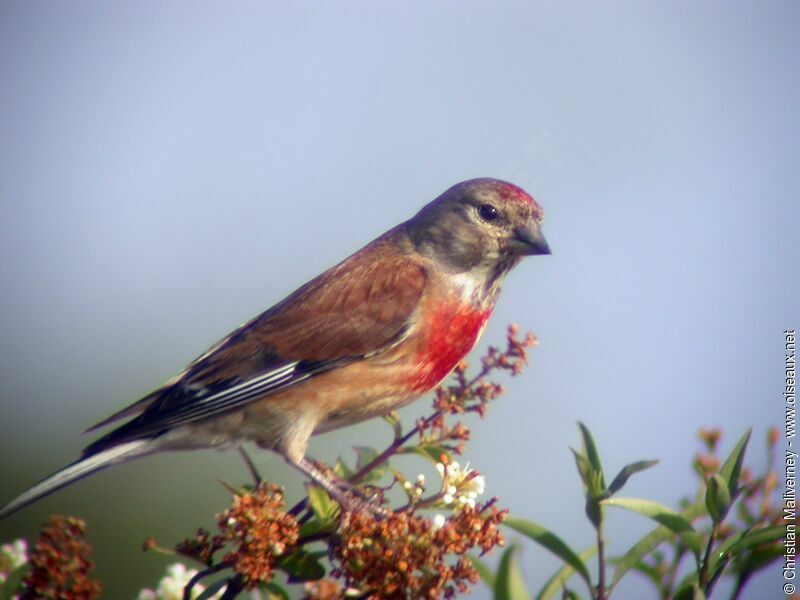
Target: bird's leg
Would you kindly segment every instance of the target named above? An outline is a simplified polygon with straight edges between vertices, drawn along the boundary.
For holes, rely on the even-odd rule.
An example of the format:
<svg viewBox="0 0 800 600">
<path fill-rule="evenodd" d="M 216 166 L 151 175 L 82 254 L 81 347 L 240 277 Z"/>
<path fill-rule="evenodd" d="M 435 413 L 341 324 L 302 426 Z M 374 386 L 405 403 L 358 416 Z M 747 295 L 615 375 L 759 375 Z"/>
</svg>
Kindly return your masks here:
<svg viewBox="0 0 800 600">
<path fill-rule="evenodd" d="M 305 419 L 298 419 L 293 422 L 293 427 L 280 438 L 271 448 L 281 454 L 287 461 L 305 474 L 314 482 L 320 485 L 332 498 L 338 502 L 343 512 L 356 512 L 360 510 L 366 510 L 377 516 L 383 516 L 387 514 L 376 501 L 365 498 L 363 492 L 356 490 L 352 484 L 335 477 L 330 477 L 305 457 L 309 438 L 317 424 L 317 420 L 307 415 Z"/>
<path fill-rule="evenodd" d="M 262 482 L 262 478 L 259 473 L 255 464 L 252 459 L 246 451 L 243 446 L 238 446 L 237 449 L 244 461 L 246 465 L 248 470 L 254 481 L 255 487 L 258 487 Z"/>
<path fill-rule="evenodd" d="M 339 503 L 343 512 L 356 512 L 362 510 L 366 510 L 379 517 L 386 517 L 387 511 L 381 507 L 372 499 L 365 496 L 363 492 L 347 482 L 340 480 L 333 480 L 327 476 L 310 461 L 303 456 L 299 461 L 292 463 L 313 481 L 318 484 L 329 493 L 331 497 Z"/>
</svg>

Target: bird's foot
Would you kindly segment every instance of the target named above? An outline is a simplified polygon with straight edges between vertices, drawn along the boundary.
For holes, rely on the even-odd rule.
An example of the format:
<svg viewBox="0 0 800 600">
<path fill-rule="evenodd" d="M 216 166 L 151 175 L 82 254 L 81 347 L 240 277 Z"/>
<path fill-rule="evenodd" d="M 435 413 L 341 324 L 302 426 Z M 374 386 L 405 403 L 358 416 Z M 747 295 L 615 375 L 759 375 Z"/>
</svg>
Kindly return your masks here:
<svg viewBox="0 0 800 600">
<path fill-rule="evenodd" d="M 340 506 L 343 513 L 348 513 L 369 512 L 373 517 L 381 519 L 385 518 L 390 514 L 390 510 L 381 506 L 382 494 L 368 495 L 362 490 L 353 486 L 348 489 L 337 488 L 336 492 L 330 494 L 333 498 Z"/>
<path fill-rule="evenodd" d="M 377 518 L 384 518 L 391 512 L 381 505 L 384 499 L 383 493 L 379 490 L 374 493 L 370 493 L 348 481 L 338 478 L 328 468 L 322 468 L 304 458 L 298 467 L 306 473 L 312 481 L 321 486 L 339 505 L 343 513 L 368 512 Z"/>
</svg>

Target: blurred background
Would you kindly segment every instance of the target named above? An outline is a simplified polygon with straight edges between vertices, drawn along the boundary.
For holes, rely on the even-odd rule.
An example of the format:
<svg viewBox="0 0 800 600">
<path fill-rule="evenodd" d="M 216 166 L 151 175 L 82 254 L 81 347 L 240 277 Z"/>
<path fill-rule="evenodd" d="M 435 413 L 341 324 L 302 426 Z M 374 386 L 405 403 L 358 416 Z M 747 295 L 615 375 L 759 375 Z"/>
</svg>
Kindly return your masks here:
<svg viewBox="0 0 800 600">
<path fill-rule="evenodd" d="M 0 503 L 74 458 L 92 438 L 79 432 L 157 386 L 223 335 L 415 211 L 456 181 L 479 176 L 503 177 L 527 189 L 544 206 L 552 256 L 532 258 L 511 274 L 481 346 L 501 344 L 510 321 L 539 336 L 526 376 L 507 382 L 509 391 L 473 429 L 467 458 L 511 511 L 550 527 L 577 548 L 593 544 L 570 446 L 579 446 L 578 418 L 592 428 L 610 474 L 634 459 L 660 458 L 660 465 L 631 479 L 623 494 L 651 498 L 672 506 L 697 486 L 691 466 L 699 427 L 721 426 L 725 454 L 748 426 L 755 429 L 747 464 L 763 464 L 767 427 L 783 425 L 783 330 L 800 326 L 798 264 L 800 93 L 797 3 L 616 2 L 608 4 L 537 2 L 237 2 L 2 2 L 0 16 Z M 197 452 L 152 457 L 98 474 L 0 523 L 0 542 L 35 535 L 46 516 L 57 511 L 85 517 L 107 598 L 128 598 L 157 582 L 168 559 L 139 550 L 148 534 L 167 546 L 208 524 L 230 499 L 217 480 L 245 482 L 248 475 L 235 453 Z M 380 445 L 390 438 L 387 426 L 373 422 L 314 439 L 311 455 L 330 462 L 357 445 Z M 630 512 L 608 511 L 611 553 L 620 553 L 652 524 Z M 559 564 L 543 550 L 527 543 L 521 556 L 527 582 L 536 590 Z M 277 458 L 260 452 L 256 458 L 266 477 L 288 486 L 290 500 L 302 494 L 302 479 Z M 776 567 L 751 583 L 746 598 L 778 597 L 783 578 Z M 640 598 L 651 588 L 632 575 L 619 589 L 618 598 Z M 408 423 L 430 407 L 426 399 L 403 412 Z M 487 598 L 489 591 L 478 585 L 473 598 Z"/>
</svg>

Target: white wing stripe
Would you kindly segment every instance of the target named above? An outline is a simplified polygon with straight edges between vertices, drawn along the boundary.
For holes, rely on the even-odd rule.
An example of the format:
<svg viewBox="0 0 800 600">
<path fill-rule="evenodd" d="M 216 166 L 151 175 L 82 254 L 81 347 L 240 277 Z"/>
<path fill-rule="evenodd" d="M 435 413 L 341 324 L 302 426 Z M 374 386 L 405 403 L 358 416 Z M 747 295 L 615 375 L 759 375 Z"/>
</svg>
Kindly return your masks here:
<svg viewBox="0 0 800 600">
<path fill-rule="evenodd" d="M 299 363 L 295 362 L 255 378 L 243 382 L 212 395 L 167 417 L 163 422 L 165 425 L 199 419 L 206 415 L 216 413 L 236 404 L 240 403 L 281 386 L 289 381 L 296 382 L 302 381 L 311 375 L 306 374 L 298 378 L 293 378 L 295 367 Z"/>
<path fill-rule="evenodd" d="M 258 377 L 246 380 L 234 386 L 227 388 L 222 391 L 207 397 L 201 402 L 212 402 L 218 398 L 238 391 L 238 390 L 263 383 L 267 383 L 286 374 L 291 374 L 298 362 L 294 362 L 273 371 L 271 371 Z"/>
</svg>

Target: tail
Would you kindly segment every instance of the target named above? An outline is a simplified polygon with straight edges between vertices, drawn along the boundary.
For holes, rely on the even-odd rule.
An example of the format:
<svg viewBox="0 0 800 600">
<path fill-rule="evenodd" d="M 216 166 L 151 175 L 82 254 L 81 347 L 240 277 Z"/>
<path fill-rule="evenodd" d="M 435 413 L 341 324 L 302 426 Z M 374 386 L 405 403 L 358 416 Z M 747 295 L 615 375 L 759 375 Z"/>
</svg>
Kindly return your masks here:
<svg viewBox="0 0 800 600">
<path fill-rule="evenodd" d="M 0 519 L 7 517 L 28 505 L 58 490 L 91 474 L 113 465 L 153 451 L 152 439 L 141 439 L 121 443 L 96 453 L 81 458 L 41 481 L 9 503 L 0 510 Z"/>
</svg>

